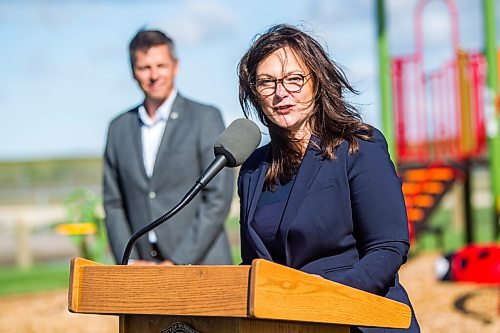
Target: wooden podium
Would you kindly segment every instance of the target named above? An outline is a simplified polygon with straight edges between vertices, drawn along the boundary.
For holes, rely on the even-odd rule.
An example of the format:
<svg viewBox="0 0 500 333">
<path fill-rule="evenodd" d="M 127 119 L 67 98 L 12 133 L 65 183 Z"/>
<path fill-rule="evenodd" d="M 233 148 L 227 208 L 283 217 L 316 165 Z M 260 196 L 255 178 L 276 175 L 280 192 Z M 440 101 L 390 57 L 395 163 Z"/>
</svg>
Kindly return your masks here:
<svg viewBox="0 0 500 333">
<path fill-rule="evenodd" d="M 333 282 L 261 259 L 256 260 L 249 266 L 130 266 L 104 265 L 76 257 L 71 263 L 69 298 L 69 312 L 119 315 L 120 332 L 175 333 L 277 332 L 298 333 L 349 332 L 350 325 L 396 328 L 405 328 L 410 325 L 411 311 L 407 305 Z"/>
</svg>

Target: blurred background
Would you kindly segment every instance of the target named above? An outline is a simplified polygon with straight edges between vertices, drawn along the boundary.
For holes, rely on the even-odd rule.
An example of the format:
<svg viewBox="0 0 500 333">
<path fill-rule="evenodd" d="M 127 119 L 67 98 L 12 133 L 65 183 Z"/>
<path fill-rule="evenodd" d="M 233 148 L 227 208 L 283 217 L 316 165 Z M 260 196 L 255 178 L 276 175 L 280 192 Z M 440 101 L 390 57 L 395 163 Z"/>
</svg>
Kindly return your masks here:
<svg viewBox="0 0 500 333">
<path fill-rule="evenodd" d="M 226 124 L 243 116 L 238 101 L 237 64 L 254 38 L 273 24 L 287 23 L 301 26 L 319 39 L 334 60 L 340 64 L 360 94 L 349 98 L 360 110 L 365 121 L 381 129 L 388 138 L 392 155 L 403 180 L 412 240 L 412 256 L 401 273 L 425 332 L 483 332 L 498 332 L 500 302 L 497 287 L 475 281 L 441 283 L 435 273 L 435 261 L 440 255 L 460 252 L 467 244 L 498 247 L 499 172 L 498 117 L 498 49 L 500 42 L 500 0 L 361 0 L 339 1 L 277 0 L 273 1 L 181 0 L 0 0 L 0 332 L 117 332 L 117 318 L 70 314 L 65 310 L 70 258 L 78 256 L 108 264 L 112 262 L 103 225 L 101 193 L 102 156 L 108 122 L 120 113 L 142 102 L 142 95 L 132 78 L 128 57 L 128 43 L 140 28 L 158 28 L 168 33 L 176 42 L 180 65 L 177 87 L 187 97 L 220 107 Z M 233 248 L 234 263 L 239 263 L 237 201 L 227 222 Z M 27 323 L 22 312 L 38 313 L 39 318 Z M 440 304 L 431 293 L 443 296 Z M 485 21 L 488 14 L 493 23 L 488 26 Z M 492 264 L 500 271 L 498 260 Z"/>
</svg>

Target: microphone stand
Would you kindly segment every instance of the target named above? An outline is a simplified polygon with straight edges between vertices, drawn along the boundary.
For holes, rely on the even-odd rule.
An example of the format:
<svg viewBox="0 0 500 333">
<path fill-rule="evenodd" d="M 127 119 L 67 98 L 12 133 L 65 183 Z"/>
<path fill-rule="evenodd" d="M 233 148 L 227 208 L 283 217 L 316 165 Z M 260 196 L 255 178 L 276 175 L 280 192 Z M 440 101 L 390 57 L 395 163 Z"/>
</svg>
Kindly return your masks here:
<svg viewBox="0 0 500 333">
<path fill-rule="evenodd" d="M 127 265 L 134 243 L 143 235 L 157 227 L 171 218 L 190 202 L 198 193 L 202 189 L 227 165 L 227 158 L 223 155 L 218 155 L 206 170 L 204 174 L 195 182 L 195 184 L 182 199 L 180 202 L 169 211 L 151 223 L 134 233 L 129 240 L 127 244 L 122 258 L 121 265 Z"/>
</svg>

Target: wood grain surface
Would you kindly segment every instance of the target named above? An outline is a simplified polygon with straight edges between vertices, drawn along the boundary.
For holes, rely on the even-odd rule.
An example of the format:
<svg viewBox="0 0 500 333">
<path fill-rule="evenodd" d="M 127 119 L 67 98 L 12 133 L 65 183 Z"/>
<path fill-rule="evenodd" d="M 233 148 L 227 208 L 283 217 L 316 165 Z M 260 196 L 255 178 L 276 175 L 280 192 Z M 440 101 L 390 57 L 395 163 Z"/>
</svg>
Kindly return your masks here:
<svg viewBox="0 0 500 333">
<path fill-rule="evenodd" d="M 72 263 L 69 299 L 69 310 L 73 312 L 86 313 L 115 314 L 142 314 L 173 315 L 228 316 L 247 317 L 249 266 L 130 266 L 108 265 L 96 265 L 83 259 L 75 258 Z"/>
<path fill-rule="evenodd" d="M 258 259 L 253 262 L 251 275 L 250 298 L 250 315 L 259 318 L 267 318 L 313 322 L 335 323 L 353 325 L 401 328 L 407 328 L 411 320 L 411 310 L 407 305 L 359 290 L 312 275 L 264 260 Z"/>
</svg>

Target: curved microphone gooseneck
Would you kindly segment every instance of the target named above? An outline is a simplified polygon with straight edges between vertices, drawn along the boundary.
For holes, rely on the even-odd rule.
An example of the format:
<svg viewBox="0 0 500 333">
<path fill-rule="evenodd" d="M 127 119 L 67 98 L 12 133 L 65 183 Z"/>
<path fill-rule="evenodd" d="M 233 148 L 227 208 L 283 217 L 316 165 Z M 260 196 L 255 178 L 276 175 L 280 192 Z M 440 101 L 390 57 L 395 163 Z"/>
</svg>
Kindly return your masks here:
<svg viewBox="0 0 500 333">
<path fill-rule="evenodd" d="M 232 123 L 223 131 L 214 144 L 214 152 L 216 157 L 210 165 L 178 204 L 169 211 L 154 221 L 134 233 L 129 240 L 127 244 L 122 258 L 121 265 L 127 265 L 134 243 L 143 235 L 157 227 L 171 218 L 190 202 L 197 194 L 203 188 L 225 167 L 235 167 L 241 165 L 247 159 L 260 143 L 261 139 L 261 134 L 259 128 L 250 120 L 241 118 L 236 120 Z"/>
</svg>

